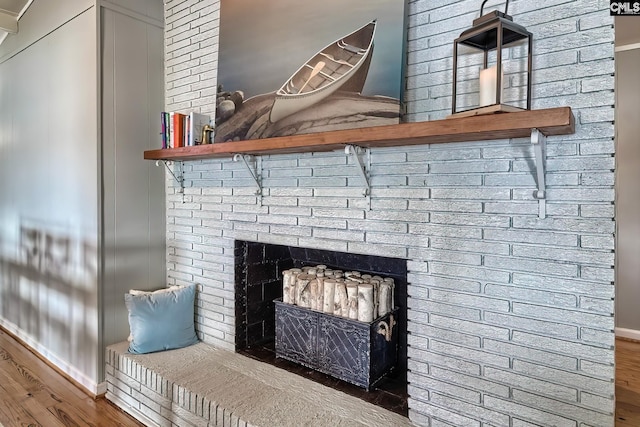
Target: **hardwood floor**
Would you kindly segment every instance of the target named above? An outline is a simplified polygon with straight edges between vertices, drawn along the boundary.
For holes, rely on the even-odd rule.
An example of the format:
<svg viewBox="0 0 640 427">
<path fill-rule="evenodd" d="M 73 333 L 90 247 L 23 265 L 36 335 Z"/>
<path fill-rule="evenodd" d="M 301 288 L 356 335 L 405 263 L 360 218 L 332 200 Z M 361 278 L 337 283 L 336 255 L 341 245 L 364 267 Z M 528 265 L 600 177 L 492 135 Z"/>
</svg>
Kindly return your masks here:
<svg viewBox="0 0 640 427">
<path fill-rule="evenodd" d="M 95 400 L 73 384 L 41 360 L 0 328 L 0 426 L 8 427 L 19 426 L 41 426 L 45 427 L 74 426 L 110 426 L 143 426 L 104 398 Z"/>
<path fill-rule="evenodd" d="M 640 342 L 617 339 L 616 342 L 616 427 L 636 427 L 640 426 Z"/>
<path fill-rule="evenodd" d="M 105 399 L 93 399 L 45 363 L 0 328 L 0 426 L 6 427 L 21 426 L 53 426 L 98 426 L 110 427 L 114 426 L 137 427 L 142 425 Z M 616 427 L 640 427 L 640 342 L 617 339 L 616 344 Z"/>
</svg>

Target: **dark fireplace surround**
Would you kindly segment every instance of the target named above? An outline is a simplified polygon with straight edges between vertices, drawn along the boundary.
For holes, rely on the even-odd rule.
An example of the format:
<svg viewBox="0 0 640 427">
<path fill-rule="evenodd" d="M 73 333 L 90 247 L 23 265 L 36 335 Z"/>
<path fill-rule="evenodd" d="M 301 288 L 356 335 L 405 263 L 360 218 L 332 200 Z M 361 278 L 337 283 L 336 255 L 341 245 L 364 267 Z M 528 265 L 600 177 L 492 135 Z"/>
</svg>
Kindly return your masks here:
<svg viewBox="0 0 640 427">
<path fill-rule="evenodd" d="M 252 358 L 278 366 L 353 395 L 406 416 L 407 412 L 407 388 L 406 384 L 407 356 L 407 262 L 403 259 L 286 246 L 235 240 L 235 285 L 236 351 Z M 345 271 L 356 271 L 393 278 L 396 285 L 394 305 L 399 308 L 398 325 L 398 362 L 396 368 L 370 392 L 282 359 L 276 359 L 274 347 L 275 339 L 275 308 L 274 299 L 282 297 L 282 271 L 292 268 L 318 264 Z"/>
</svg>

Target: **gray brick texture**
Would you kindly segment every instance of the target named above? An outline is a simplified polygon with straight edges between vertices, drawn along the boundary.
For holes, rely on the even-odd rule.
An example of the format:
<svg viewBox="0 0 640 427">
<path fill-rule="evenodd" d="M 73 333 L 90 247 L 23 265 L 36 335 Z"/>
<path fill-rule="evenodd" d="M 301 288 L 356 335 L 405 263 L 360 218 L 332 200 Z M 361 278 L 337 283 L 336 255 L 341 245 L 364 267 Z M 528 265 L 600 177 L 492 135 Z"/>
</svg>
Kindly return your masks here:
<svg viewBox="0 0 640 427">
<path fill-rule="evenodd" d="M 533 33 L 533 109 L 570 106 L 576 118 L 576 134 L 546 139 L 547 219 L 538 218 L 538 203 L 532 196 L 536 183 L 534 153 L 528 138 L 372 149 L 370 210 L 355 165 L 340 152 L 268 155 L 262 157 L 263 197 L 258 197 L 246 170 L 230 159 L 184 161 L 185 195 L 167 175 L 167 251 L 169 284 L 198 283 L 201 291 L 197 307 L 197 333 L 205 342 L 233 351 L 235 341 L 233 241 L 237 239 L 404 258 L 408 259 L 409 418 L 419 426 L 613 426 L 614 366 L 613 348 L 614 182 L 615 158 L 613 115 L 614 98 L 613 21 L 608 12 L 608 3 L 600 0 L 541 0 L 534 2 L 519 0 L 509 2 L 509 15 Z M 406 121 L 440 120 L 450 113 L 453 40 L 477 18 L 480 1 L 410 0 L 407 7 Z M 214 112 L 215 102 L 219 0 L 165 1 L 166 105 L 167 110 Z M 198 424 L 184 413 L 186 402 L 174 400 L 155 384 L 142 387 L 114 371 L 109 392 L 165 426 L 170 412 L 190 423 Z M 522 52 L 513 49 L 507 55 L 510 60 L 522 57 Z M 509 81 L 511 89 L 523 84 L 515 77 Z M 147 401 L 147 393 L 163 396 Z"/>
</svg>

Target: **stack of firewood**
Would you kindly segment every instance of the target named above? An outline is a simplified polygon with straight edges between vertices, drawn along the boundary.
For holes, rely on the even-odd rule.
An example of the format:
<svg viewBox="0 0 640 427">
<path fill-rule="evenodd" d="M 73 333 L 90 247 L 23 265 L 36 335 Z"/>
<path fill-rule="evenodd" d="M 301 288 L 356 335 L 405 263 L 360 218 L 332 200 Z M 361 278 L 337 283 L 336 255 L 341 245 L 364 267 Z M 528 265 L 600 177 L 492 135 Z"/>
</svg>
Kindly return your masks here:
<svg viewBox="0 0 640 427">
<path fill-rule="evenodd" d="M 375 276 L 354 271 L 348 271 L 332 270 L 323 265 L 289 269 L 283 272 L 283 302 L 338 316 L 365 322 L 371 322 L 375 319 L 393 310 L 394 292 L 394 278 Z"/>
</svg>

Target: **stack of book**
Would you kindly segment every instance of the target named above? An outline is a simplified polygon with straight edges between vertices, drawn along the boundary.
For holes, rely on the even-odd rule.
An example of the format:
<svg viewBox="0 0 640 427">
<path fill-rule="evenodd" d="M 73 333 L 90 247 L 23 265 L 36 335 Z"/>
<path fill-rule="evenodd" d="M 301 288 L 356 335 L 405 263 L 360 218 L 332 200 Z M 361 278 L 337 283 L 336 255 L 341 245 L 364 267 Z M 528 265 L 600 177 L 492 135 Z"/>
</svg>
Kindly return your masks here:
<svg viewBox="0 0 640 427">
<path fill-rule="evenodd" d="M 203 127 L 210 124 L 210 116 L 194 112 L 187 114 L 176 112 L 161 112 L 161 140 L 163 149 L 174 148 L 199 145 L 205 143 L 209 143 L 212 141 L 203 141 L 203 137 L 208 138 L 210 134 L 203 135 Z"/>
</svg>

